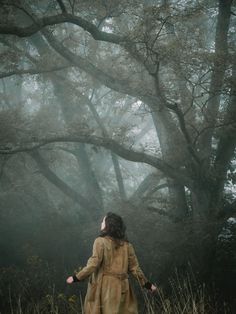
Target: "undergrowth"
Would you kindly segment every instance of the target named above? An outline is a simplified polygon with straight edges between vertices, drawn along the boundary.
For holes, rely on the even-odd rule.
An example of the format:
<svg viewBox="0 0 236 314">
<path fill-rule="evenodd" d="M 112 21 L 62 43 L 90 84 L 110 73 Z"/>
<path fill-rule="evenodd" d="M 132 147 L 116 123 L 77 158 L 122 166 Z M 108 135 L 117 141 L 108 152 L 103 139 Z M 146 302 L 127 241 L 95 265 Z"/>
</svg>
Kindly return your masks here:
<svg viewBox="0 0 236 314">
<path fill-rule="evenodd" d="M 64 292 L 60 292 L 59 290 L 63 291 L 63 288 L 57 289 L 55 285 L 51 283 L 47 285 L 42 285 L 43 279 L 39 280 L 36 276 L 29 279 L 23 272 L 20 276 L 18 272 L 13 279 L 14 270 L 4 269 L 4 275 L 0 270 L 0 295 L 1 299 L 0 304 L 0 314 L 83 314 L 83 297 L 75 285 L 69 290 L 64 289 Z M 208 290 L 204 284 L 199 284 L 192 274 L 188 274 L 184 276 L 179 276 L 177 271 L 175 277 L 169 280 L 169 288 L 168 293 L 158 287 L 158 291 L 154 294 L 147 291 L 145 289 L 141 289 L 142 298 L 140 306 L 140 314 L 218 314 L 229 314 L 233 313 L 225 303 L 219 301 L 215 295 L 210 294 Z M 6 284 L 10 281 L 11 278 L 11 286 Z M 38 269 L 33 270 L 38 272 Z"/>
</svg>

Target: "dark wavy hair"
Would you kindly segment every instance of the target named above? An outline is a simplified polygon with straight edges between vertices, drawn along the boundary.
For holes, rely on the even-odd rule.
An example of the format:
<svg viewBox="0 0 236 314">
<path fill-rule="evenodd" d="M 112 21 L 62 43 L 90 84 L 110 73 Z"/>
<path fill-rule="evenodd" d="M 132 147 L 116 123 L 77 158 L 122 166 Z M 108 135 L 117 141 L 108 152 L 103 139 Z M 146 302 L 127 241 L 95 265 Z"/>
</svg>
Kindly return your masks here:
<svg viewBox="0 0 236 314">
<path fill-rule="evenodd" d="M 129 241 L 127 240 L 126 231 L 126 227 L 121 216 L 111 212 L 108 212 L 105 217 L 105 229 L 101 231 L 101 232 L 100 236 L 104 237 L 105 236 L 109 236 L 111 237 L 118 242 L 123 241 Z"/>
</svg>

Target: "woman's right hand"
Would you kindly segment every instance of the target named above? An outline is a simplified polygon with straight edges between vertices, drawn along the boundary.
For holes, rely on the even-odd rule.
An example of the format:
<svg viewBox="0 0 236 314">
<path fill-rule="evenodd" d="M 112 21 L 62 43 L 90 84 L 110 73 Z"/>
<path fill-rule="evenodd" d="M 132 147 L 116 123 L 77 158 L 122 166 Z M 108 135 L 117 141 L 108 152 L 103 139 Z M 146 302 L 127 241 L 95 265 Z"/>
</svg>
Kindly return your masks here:
<svg viewBox="0 0 236 314">
<path fill-rule="evenodd" d="M 72 284 L 74 281 L 73 277 L 71 276 L 69 277 L 68 277 L 66 281 L 68 284 Z"/>
</svg>

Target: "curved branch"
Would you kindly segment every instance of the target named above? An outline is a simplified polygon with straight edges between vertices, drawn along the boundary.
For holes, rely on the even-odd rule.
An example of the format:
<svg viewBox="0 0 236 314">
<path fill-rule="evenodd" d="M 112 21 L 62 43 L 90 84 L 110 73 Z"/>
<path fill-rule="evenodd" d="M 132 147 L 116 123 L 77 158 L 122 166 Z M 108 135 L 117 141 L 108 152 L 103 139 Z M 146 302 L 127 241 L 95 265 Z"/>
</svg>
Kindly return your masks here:
<svg viewBox="0 0 236 314">
<path fill-rule="evenodd" d="M 163 176 L 159 174 L 159 175 L 156 173 L 149 173 L 143 180 L 133 194 L 130 196 L 129 201 L 133 202 L 134 203 L 140 204 L 142 200 L 143 196 L 149 189 L 153 189 L 162 178 Z"/>
<path fill-rule="evenodd" d="M 80 26 L 85 31 L 89 32 L 92 37 L 96 40 L 118 44 L 119 44 L 125 49 L 130 52 L 130 48 L 131 42 L 129 38 L 124 36 L 122 37 L 118 35 L 101 31 L 92 23 L 80 17 L 68 13 L 64 13 L 57 15 L 48 17 L 38 18 L 34 14 L 30 12 L 32 16 L 32 25 L 25 27 L 23 27 L 0 25 L 0 34 L 12 34 L 21 37 L 27 37 L 41 30 L 43 35 L 46 37 L 51 47 L 67 60 L 102 82 L 106 86 L 116 91 L 136 97 L 138 97 L 145 102 L 156 106 L 160 99 L 157 95 L 153 95 L 150 91 L 148 92 L 146 87 L 140 88 L 136 88 L 132 86 L 129 81 L 115 78 L 96 67 L 92 63 L 81 57 L 73 53 L 59 42 L 52 34 L 45 29 L 45 26 L 60 24 L 65 22 L 74 24 Z"/>
<path fill-rule="evenodd" d="M 9 77 L 15 75 L 19 75 L 30 74 L 32 75 L 44 73 L 48 73 L 56 71 L 58 71 L 71 67 L 73 67 L 73 65 L 64 65 L 62 66 L 54 67 L 47 69 L 35 69 L 37 68 L 22 70 L 17 69 L 9 72 L 4 72 L 0 73 L 0 79 L 7 77 Z"/>
<path fill-rule="evenodd" d="M 75 54 L 68 49 L 59 42 L 51 33 L 46 30 L 42 30 L 42 34 L 44 35 L 48 42 L 55 51 L 61 56 L 74 65 L 79 67 L 82 70 L 96 79 L 109 88 L 121 93 L 127 94 L 140 99 L 147 103 L 152 104 L 157 104 L 159 99 L 157 95 L 152 94 L 147 91 L 147 86 L 137 87 L 133 87 L 131 82 L 127 80 L 123 79 L 115 78 L 100 69 L 86 59 L 80 56 Z"/>
<path fill-rule="evenodd" d="M 65 23 L 70 23 L 79 26 L 91 34 L 92 37 L 96 40 L 108 42 L 116 44 L 119 44 L 128 40 L 124 37 L 119 36 L 114 34 L 101 31 L 92 23 L 80 17 L 64 12 L 64 13 L 52 16 L 50 16 L 34 19 L 32 24 L 28 26 L 24 27 L 20 27 L 12 25 L 0 25 L 0 34 L 13 35 L 20 37 L 28 37 L 36 33 L 42 29 L 47 26 L 60 24 Z"/>
<path fill-rule="evenodd" d="M 37 150 L 32 150 L 34 151 L 29 152 L 29 154 L 36 162 L 41 172 L 47 179 L 50 182 L 63 192 L 66 195 L 83 207 L 92 212 L 96 211 L 96 209 L 93 205 L 90 200 L 88 200 L 82 195 L 77 191 L 73 189 L 66 183 L 62 180 L 50 169 L 45 161 L 41 155 Z"/>
<path fill-rule="evenodd" d="M 123 158 L 130 161 L 145 163 L 150 165 L 158 169 L 163 172 L 167 176 L 172 178 L 191 189 L 193 188 L 193 183 L 191 179 L 185 174 L 183 170 L 177 169 L 173 167 L 161 159 L 151 155 L 139 151 L 135 151 L 120 144 L 112 139 L 99 137 L 86 133 L 82 133 L 78 135 L 63 135 L 37 141 L 37 143 L 30 143 L 16 147 L 4 149 L 0 149 L 0 154 L 13 154 L 23 152 L 29 152 L 44 146 L 48 144 L 65 142 L 66 143 L 76 143 L 74 142 L 92 144 L 96 146 L 103 147 L 113 152 Z"/>
</svg>

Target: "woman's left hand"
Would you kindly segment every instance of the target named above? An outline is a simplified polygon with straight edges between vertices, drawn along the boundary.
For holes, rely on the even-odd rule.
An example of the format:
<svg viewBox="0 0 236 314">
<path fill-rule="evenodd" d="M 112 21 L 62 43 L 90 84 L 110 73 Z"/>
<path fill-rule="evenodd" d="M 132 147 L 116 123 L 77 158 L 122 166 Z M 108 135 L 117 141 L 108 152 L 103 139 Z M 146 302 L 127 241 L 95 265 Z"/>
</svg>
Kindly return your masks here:
<svg viewBox="0 0 236 314">
<path fill-rule="evenodd" d="M 72 284 L 74 281 L 72 276 L 71 276 L 69 277 L 68 277 L 66 281 L 68 284 Z"/>
<path fill-rule="evenodd" d="M 151 289 L 150 289 L 152 293 L 158 292 L 157 291 L 157 287 L 156 286 L 152 284 Z"/>
</svg>

